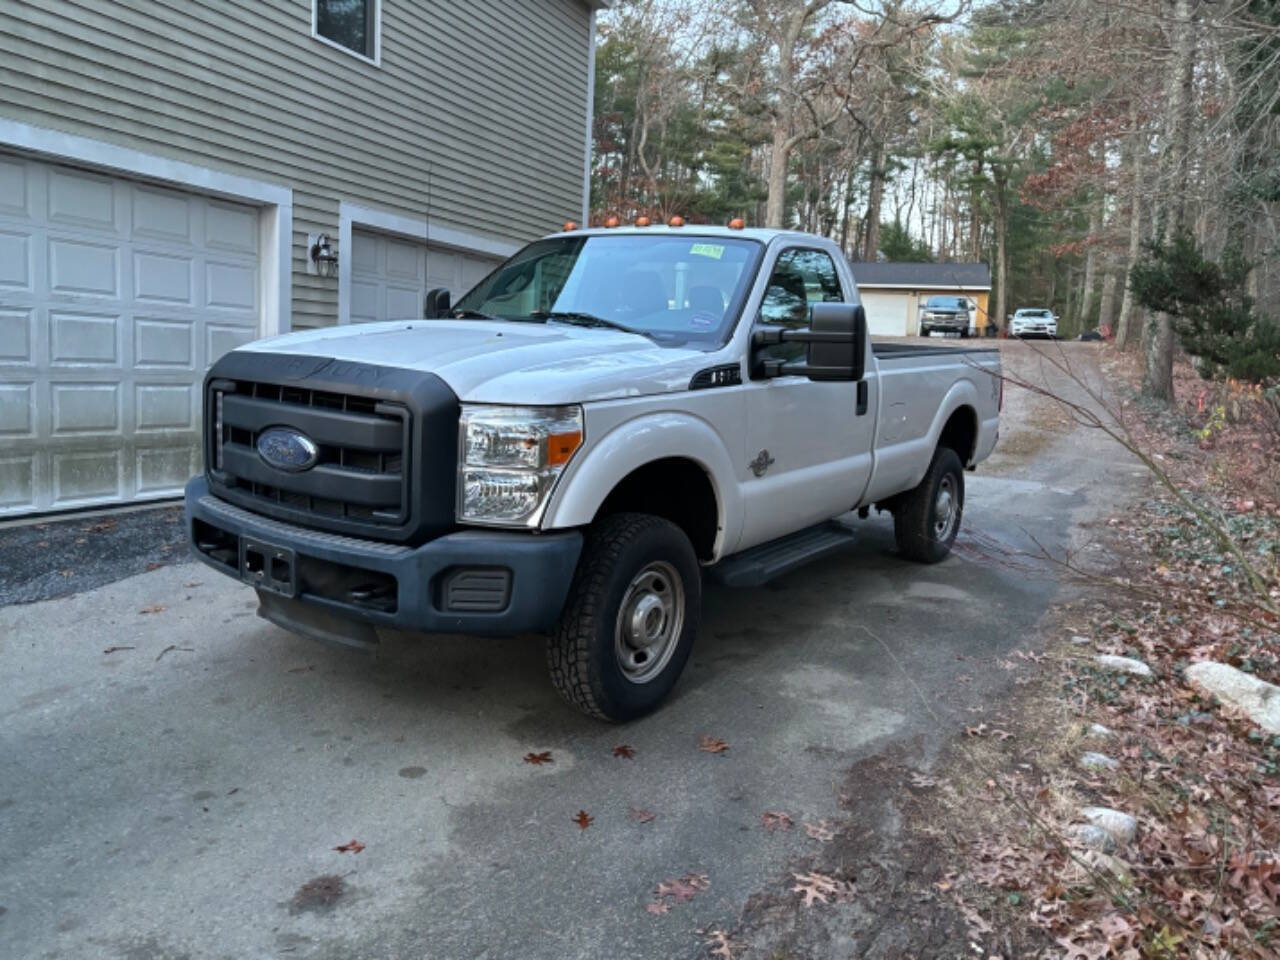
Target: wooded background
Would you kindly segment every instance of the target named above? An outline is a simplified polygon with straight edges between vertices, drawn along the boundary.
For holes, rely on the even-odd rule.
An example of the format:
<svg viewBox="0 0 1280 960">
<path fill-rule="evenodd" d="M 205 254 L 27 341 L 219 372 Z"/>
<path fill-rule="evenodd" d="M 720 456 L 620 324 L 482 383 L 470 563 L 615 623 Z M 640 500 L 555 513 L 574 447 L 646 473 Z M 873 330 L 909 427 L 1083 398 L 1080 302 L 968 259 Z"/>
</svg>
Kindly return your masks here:
<svg viewBox="0 0 1280 960">
<path fill-rule="evenodd" d="M 592 183 L 592 218 L 681 215 L 692 222 L 722 223 L 743 215 L 749 224 L 793 227 L 835 238 L 853 260 L 986 261 L 993 272 L 992 315 L 1000 324 L 1016 307 L 1050 306 L 1067 336 L 1100 326 L 1112 329 L 1120 346 L 1144 345 L 1149 395 L 1168 399 L 1181 301 L 1148 297 L 1162 312 L 1143 309 L 1128 278 L 1132 267 L 1182 235 L 1192 267 L 1227 264 L 1213 287 L 1233 317 L 1247 303 L 1245 336 L 1280 307 L 1280 0 L 721 0 L 623 0 L 599 18 Z"/>
</svg>

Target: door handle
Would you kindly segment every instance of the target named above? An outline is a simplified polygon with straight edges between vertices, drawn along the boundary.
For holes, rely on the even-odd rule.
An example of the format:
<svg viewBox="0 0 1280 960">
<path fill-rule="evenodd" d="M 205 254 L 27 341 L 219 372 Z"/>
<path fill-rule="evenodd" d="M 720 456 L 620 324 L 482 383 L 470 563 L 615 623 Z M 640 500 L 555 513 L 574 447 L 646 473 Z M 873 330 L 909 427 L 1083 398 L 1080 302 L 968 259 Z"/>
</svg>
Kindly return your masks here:
<svg viewBox="0 0 1280 960">
<path fill-rule="evenodd" d="M 856 415 L 861 416 L 866 414 L 868 410 L 869 398 L 869 392 L 867 380 L 863 380 L 857 382 L 856 409 Z"/>
</svg>

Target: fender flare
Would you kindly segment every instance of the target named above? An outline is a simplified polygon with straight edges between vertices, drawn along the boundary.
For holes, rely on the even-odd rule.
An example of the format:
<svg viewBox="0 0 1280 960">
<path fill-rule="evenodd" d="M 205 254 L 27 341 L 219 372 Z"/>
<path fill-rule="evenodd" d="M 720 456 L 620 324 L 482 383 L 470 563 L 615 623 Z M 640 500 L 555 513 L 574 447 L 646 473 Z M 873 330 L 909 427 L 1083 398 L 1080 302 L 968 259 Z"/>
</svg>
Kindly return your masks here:
<svg viewBox="0 0 1280 960">
<path fill-rule="evenodd" d="M 705 420 L 685 413 L 664 411 L 642 415 L 619 424 L 590 446 L 581 460 L 575 459 L 557 485 L 542 522 L 543 530 L 590 525 L 603 503 L 619 482 L 635 470 L 657 460 L 676 458 L 689 460 L 702 468 L 711 484 L 717 507 L 717 532 L 713 555 L 719 557 L 725 548 L 735 542 L 741 531 L 743 510 L 730 455 L 721 437 Z"/>
<path fill-rule="evenodd" d="M 963 457 L 966 467 L 976 453 L 976 445 L 979 441 L 982 426 L 978 413 L 980 405 L 976 387 L 971 380 L 963 379 L 953 385 L 943 399 L 927 434 L 929 442 L 930 456 L 937 447 L 946 424 L 957 410 L 967 407 L 972 413 L 975 449 L 968 451 Z M 916 479 L 917 484 L 927 469 L 927 463 Z"/>
</svg>

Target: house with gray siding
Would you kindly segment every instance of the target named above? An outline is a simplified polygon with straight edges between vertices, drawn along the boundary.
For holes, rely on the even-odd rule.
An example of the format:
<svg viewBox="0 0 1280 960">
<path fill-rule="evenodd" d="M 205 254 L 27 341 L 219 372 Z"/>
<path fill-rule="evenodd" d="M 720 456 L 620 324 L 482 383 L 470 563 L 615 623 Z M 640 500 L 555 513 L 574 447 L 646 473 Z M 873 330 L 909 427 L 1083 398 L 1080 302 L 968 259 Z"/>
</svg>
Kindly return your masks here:
<svg viewBox="0 0 1280 960">
<path fill-rule="evenodd" d="M 186 478 L 199 470 L 200 379 L 224 351 L 260 337 L 302 328 L 421 315 L 425 291 L 446 286 L 456 296 L 524 242 L 586 215 L 596 10 L 601 0 L 0 0 L 0 517 L 179 495 Z"/>
</svg>

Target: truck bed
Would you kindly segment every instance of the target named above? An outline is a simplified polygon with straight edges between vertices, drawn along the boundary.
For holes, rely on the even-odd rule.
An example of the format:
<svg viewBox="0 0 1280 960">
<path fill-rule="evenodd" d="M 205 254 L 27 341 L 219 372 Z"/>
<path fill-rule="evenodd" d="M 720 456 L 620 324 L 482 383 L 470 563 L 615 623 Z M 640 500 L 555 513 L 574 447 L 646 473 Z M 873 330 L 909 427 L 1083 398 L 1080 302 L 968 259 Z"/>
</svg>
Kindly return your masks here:
<svg viewBox="0 0 1280 960">
<path fill-rule="evenodd" d="M 998 353 L 998 346 L 971 346 L 972 341 L 956 339 L 950 340 L 939 338 L 930 342 L 921 342 L 918 338 L 912 341 L 900 340 L 872 340 L 872 350 L 877 359 L 886 360 L 906 358 L 915 358 L 951 354 L 985 354 Z"/>
</svg>

